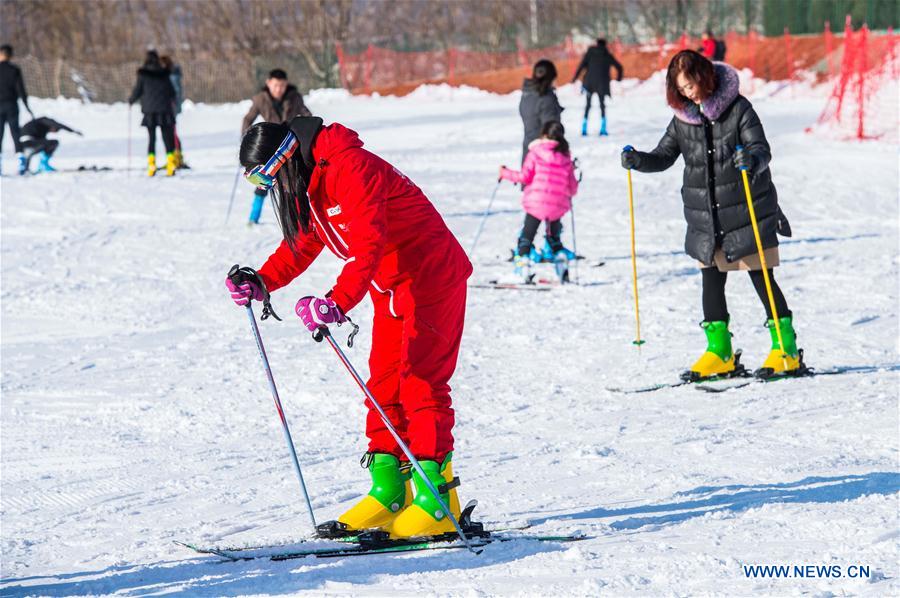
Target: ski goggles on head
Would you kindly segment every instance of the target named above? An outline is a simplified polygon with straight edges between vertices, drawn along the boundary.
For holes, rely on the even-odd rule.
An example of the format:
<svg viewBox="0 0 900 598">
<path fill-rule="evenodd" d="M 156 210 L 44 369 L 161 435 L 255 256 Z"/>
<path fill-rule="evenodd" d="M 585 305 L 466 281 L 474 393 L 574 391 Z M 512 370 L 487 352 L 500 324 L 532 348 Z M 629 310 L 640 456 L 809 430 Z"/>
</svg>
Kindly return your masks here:
<svg viewBox="0 0 900 598">
<path fill-rule="evenodd" d="M 256 166 L 251 169 L 245 171 L 244 176 L 250 183 L 260 188 L 271 189 L 274 184 L 277 173 L 280 169 L 299 147 L 299 141 L 293 132 L 289 131 L 287 135 L 281 143 L 275 153 L 265 164 Z"/>
</svg>

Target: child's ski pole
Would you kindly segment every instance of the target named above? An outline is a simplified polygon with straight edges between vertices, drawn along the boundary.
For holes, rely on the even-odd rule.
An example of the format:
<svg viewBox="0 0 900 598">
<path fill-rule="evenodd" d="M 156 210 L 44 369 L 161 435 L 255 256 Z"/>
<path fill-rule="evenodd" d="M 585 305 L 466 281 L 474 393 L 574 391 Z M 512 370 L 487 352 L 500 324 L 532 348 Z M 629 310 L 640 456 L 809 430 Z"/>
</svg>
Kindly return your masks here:
<svg viewBox="0 0 900 598">
<path fill-rule="evenodd" d="M 756 217 L 750 188 L 750 184 L 746 168 L 740 168 L 751 222 L 762 270 L 770 307 L 772 314 L 779 344 L 782 350 L 782 358 L 784 362 L 785 371 L 788 367 L 782 335 L 779 318 L 772 290 L 763 248 Z M 739 151 L 743 149 L 743 145 L 737 145 L 735 149 Z"/>
<path fill-rule="evenodd" d="M 295 471 L 298 477 L 311 521 L 313 532 L 317 532 L 316 520 L 296 453 L 289 428 L 274 380 L 252 307 L 248 301 L 246 310 L 269 385 L 281 423 Z M 234 266 L 229 273 L 229 277 L 236 276 L 238 267 Z M 240 280 L 233 280 L 234 284 L 240 284 Z"/>
<path fill-rule="evenodd" d="M 498 179 L 497 183 L 491 195 L 486 209 L 483 215 L 475 236 L 471 245 L 468 255 L 469 259 L 471 260 L 479 239 L 481 235 L 495 198 L 502 181 Z"/>
<path fill-rule="evenodd" d="M 323 326 L 312 337 L 319 342 L 324 338 L 328 342 L 352 377 L 376 410 L 387 428 L 413 467 L 418 473 L 430 492 L 435 498 L 442 510 L 446 513 L 456 530 L 460 538 L 469 550 L 479 555 L 481 551 L 474 548 L 465 534 L 459 522 L 441 497 L 440 493 L 424 472 L 419 462 L 411 452 L 408 446 L 401 437 L 383 409 L 331 334 L 327 327 Z"/>
<path fill-rule="evenodd" d="M 635 223 L 633 201 L 633 193 L 631 169 L 627 169 L 628 194 L 630 217 L 631 247 L 631 255 L 633 279 L 633 288 L 635 308 L 636 328 L 636 339 L 632 342 L 639 347 L 646 341 L 641 340 L 640 330 L 639 302 L 636 260 L 635 237 Z M 635 148 L 629 145 L 623 148 L 623 151 L 631 151 Z"/>
</svg>

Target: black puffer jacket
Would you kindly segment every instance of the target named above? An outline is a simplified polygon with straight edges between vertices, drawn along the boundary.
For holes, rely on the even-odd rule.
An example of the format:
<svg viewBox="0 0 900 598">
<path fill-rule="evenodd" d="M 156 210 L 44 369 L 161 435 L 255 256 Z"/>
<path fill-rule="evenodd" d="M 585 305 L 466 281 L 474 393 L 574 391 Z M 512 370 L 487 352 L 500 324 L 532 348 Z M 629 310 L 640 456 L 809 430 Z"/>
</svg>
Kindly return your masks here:
<svg viewBox="0 0 900 598">
<path fill-rule="evenodd" d="M 779 245 L 776 233 L 790 237 L 790 227 L 778 205 L 777 195 L 768 166 L 771 158 L 770 149 L 759 119 L 750 102 L 738 93 L 739 82 L 737 72 L 726 64 L 715 63 L 717 87 L 713 95 L 702 103 L 702 112 L 695 104 L 687 102 L 681 110 L 677 110 L 658 146 L 652 152 L 639 152 L 639 165 L 634 169 L 644 172 L 657 172 L 670 168 L 681 154 L 685 159 L 682 193 L 687 229 L 685 249 L 689 255 L 706 264 L 712 264 L 716 248 L 721 247 L 728 261 L 732 262 L 757 252 L 741 175 L 732 162 L 736 145 L 742 145 L 754 156 L 755 164 L 751 177 L 751 191 L 763 246 L 767 248 Z"/>
<path fill-rule="evenodd" d="M 597 93 L 603 96 L 610 96 L 610 69 L 615 68 L 617 72 L 616 80 L 621 81 L 623 76 L 623 70 L 621 65 L 612 55 L 604 45 L 590 47 L 583 57 L 573 78 L 573 82 L 585 71 L 583 83 L 585 90 Z"/>
<path fill-rule="evenodd" d="M 519 109 L 524 127 L 524 135 L 522 161 L 527 154 L 529 144 L 540 136 L 540 131 L 545 122 L 560 121 L 563 109 L 560 104 L 555 93 L 552 88 L 543 95 L 539 94 L 537 84 L 531 79 L 524 79 Z"/>
<path fill-rule="evenodd" d="M 138 75 L 136 84 L 129 99 L 129 104 L 133 103 L 140 99 L 142 112 L 146 114 L 163 113 L 174 113 L 175 90 L 170 79 L 170 72 L 162 67 L 143 67 L 138 70 Z"/>
</svg>

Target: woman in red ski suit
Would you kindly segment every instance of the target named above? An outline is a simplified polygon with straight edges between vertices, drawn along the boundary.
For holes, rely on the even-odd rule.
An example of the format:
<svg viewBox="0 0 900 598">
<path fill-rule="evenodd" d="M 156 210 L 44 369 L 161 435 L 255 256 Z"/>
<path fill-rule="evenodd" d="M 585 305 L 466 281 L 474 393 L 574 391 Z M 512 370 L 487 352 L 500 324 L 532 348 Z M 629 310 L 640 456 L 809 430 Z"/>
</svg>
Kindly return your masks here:
<svg viewBox="0 0 900 598">
<path fill-rule="evenodd" d="M 414 183 L 386 161 L 364 149 L 357 133 L 337 123 L 325 126 L 318 117 L 297 117 L 289 124 L 260 123 L 249 129 L 242 140 L 240 158 L 251 182 L 268 182 L 285 239 L 260 269 L 241 283 L 225 282 L 237 303 L 263 299 L 304 272 L 325 247 L 346 262 L 333 287 L 322 298 L 304 297 L 297 305 L 297 312 L 309 329 L 341 321 L 369 293 L 374 305 L 373 335 L 368 386 L 436 487 L 453 480 L 450 463 L 453 447 L 454 412 L 451 406 L 449 381 L 455 369 L 464 323 L 467 279 L 473 270 L 468 258 L 432 204 Z M 427 490 L 410 497 L 408 468 L 399 447 L 368 400 L 368 450 L 364 463 L 374 478 L 371 493 L 338 520 L 348 529 L 384 527 L 396 536 L 443 533 L 449 523 L 443 513 L 436 513 Z M 459 516 L 455 491 L 449 488 L 442 497 Z M 417 473 L 412 480 L 417 490 L 423 489 Z"/>
</svg>

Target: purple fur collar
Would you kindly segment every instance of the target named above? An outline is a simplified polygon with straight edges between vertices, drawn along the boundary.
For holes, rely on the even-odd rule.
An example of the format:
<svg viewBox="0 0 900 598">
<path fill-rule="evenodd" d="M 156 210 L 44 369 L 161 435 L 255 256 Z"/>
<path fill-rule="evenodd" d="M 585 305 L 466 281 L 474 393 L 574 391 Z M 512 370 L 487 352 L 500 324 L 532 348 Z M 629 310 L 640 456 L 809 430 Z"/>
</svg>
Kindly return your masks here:
<svg viewBox="0 0 900 598">
<path fill-rule="evenodd" d="M 732 67 L 722 62 L 714 62 L 716 81 L 716 88 L 711 96 L 702 102 L 703 114 L 710 120 L 715 120 L 732 104 L 739 94 L 739 77 L 737 71 Z M 675 117 L 688 124 L 698 125 L 702 123 L 699 107 L 686 99 L 681 109 L 674 110 Z"/>
</svg>

